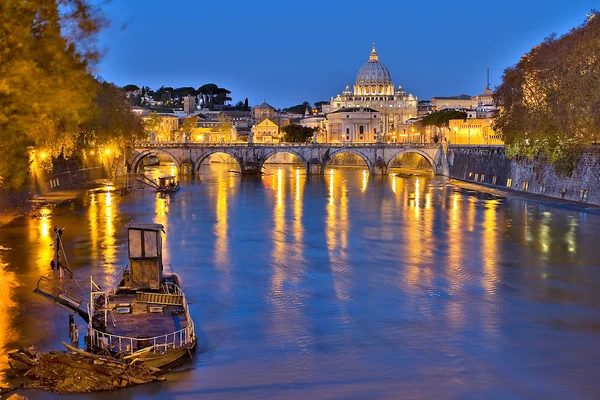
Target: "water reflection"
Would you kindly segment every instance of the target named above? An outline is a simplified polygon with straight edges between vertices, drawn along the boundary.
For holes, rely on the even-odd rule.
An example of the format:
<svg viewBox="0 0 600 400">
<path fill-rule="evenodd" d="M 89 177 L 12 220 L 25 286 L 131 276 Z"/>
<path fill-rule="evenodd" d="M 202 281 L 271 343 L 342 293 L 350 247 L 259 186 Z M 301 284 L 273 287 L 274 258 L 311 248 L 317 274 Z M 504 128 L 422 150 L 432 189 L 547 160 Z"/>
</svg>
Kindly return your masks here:
<svg viewBox="0 0 600 400">
<path fill-rule="evenodd" d="M 52 209 L 50 215 L 19 219 L 7 229 L 0 229 L 0 243 L 12 250 L 0 250 L 0 346 L 58 348 L 66 336 L 65 311 L 30 294 L 38 275 L 50 273 L 52 226 L 67 227 L 66 246 L 77 251 L 72 263 L 75 274 L 82 278 L 127 258 L 123 227 L 129 220 L 162 222 L 175 240 L 165 240 L 165 255 L 181 275 L 199 331 L 203 331 L 209 352 L 196 354 L 193 367 L 169 377 L 169 382 L 131 393 L 131 398 L 201 397 L 211 399 L 253 396 L 257 398 L 348 397 L 348 393 L 361 398 L 433 397 L 473 398 L 593 398 L 596 392 L 597 360 L 600 355 L 597 339 L 600 323 L 596 240 L 600 227 L 600 216 L 515 199 L 500 199 L 458 189 L 442 179 L 430 177 L 373 177 L 356 168 L 331 168 L 321 177 L 306 177 L 303 168 L 290 165 L 269 167 L 266 176 L 243 178 L 228 172 L 230 165 L 207 165 L 208 174 L 184 184 L 181 191 L 168 197 L 142 190 L 122 197 L 102 190 L 84 195 L 80 201 Z M 110 399 L 114 394 L 87 396 Z M 5 367 L 5 349 L 0 364 Z"/>
<path fill-rule="evenodd" d="M 9 250 L 0 246 L 0 388 L 6 383 L 3 372 L 8 366 L 8 361 L 4 354 L 5 351 L 11 348 L 10 344 L 17 340 L 18 333 L 13 318 L 18 312 L 16 308 L 17 304 L 14 299 L 15 293 L 14 293 L 17 286 L 17 275 L 13 272 L 8 270 L 8 265 L 2 262 L 2 251 Z"/>
</svg>

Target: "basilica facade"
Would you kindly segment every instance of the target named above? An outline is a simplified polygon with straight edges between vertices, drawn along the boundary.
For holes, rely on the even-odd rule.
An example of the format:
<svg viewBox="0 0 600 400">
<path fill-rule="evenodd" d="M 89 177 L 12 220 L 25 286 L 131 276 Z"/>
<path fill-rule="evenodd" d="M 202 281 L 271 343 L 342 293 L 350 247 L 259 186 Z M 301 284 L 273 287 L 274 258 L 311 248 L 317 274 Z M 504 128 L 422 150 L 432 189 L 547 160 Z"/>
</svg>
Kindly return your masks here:
<svg viewBox="0 0 600 400">
<path fill-rule="evenodd" d="M 417 117 L 417 97 L 406 93 L 400 84 L 397 89 L 393 85 L 391 76 L 388 70 L 379 60 L 374 44 L 368 62 L 362 66 L 357 75 L 355 84 L 352 89 L 348 85 L 341 94 L 331 98 L 330 105 L 332 112 L 342 109 L 361 108 L 370 108 L 379 112 L 381 120 L 381 140 L 385 142 L 396 141 L 396 136 L 409 119 Z"/>
</svg>

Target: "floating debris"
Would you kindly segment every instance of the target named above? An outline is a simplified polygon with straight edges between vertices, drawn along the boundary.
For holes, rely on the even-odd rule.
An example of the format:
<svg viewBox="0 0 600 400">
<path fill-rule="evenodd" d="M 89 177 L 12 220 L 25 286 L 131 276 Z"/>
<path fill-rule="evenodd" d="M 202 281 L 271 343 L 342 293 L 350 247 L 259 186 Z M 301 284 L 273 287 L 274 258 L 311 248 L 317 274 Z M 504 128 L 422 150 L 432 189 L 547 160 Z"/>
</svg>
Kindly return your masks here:
<svg viewBox="0 0 600 400">
<path fill-rule="evenodd" d="M 23 378 L 19 388 L 30 388 L 41 389 L 58 393 L 81 393 L 112 390 L 118 388 L 165 380 L 164 378 L 159 376 L 161 369 L 146 365 L 135 360 L 129 362 L 124 358 L 119 359 L 114 357 L 92 354 L 62 342 L 68 351 L 51 351 L 47 353 L 40 353 L 30 350 L 19 350 L 9 353 L 9 364 L 14 375 Z"/>
</svg>

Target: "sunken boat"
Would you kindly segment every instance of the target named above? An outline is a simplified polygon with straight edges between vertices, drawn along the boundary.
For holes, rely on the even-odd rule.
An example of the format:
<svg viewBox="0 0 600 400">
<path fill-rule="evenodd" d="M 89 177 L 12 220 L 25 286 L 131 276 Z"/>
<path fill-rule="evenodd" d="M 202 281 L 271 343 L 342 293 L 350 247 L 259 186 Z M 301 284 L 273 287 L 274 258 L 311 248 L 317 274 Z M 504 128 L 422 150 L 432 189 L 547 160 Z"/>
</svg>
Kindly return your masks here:
<svg viewBox="0 0 600 400">
<path fill-rule="evenodd" d="M 131 361 L 136 360 L 150 366 L 166 370 L 192 357 L 197 345 L 197 341 L 186 298 L 176 274 L 165 272 L 162 260 L 162 235 L 164 228 L 159 224 L 149 224 L 131 223 L 127 225 L 129 264 L 121 271 L 118 286 L 107 290 L 102 288 L 90 277 L 89 299 L 78 295 L 47 278 L 41 278 L 34 292 L 52 300 L 82 317 L 88 324 L 88 333 L 85 339 L 87 350 L 92 353 L 106 355 Z M 61 246 L 60 229 L 56 236 L 55 247 Z M 60 262 L 57 255 L 56 266 L 60 269 Z"/>
</svg>

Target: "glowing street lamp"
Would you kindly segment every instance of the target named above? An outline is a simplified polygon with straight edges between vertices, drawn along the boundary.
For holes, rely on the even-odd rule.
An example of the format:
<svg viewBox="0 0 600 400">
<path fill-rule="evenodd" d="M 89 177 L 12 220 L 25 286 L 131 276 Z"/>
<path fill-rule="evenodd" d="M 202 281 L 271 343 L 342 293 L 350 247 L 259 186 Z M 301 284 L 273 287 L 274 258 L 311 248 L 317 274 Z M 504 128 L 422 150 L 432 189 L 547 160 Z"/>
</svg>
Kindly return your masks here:
<svg viewBox="0 0 600 400">
<path fill-rule="evenodd" d="M 41 159 L 43 160 L 47 158 L 47 154 L 43 152 L 43 153 L 40 154 Z"/>
</svg>

